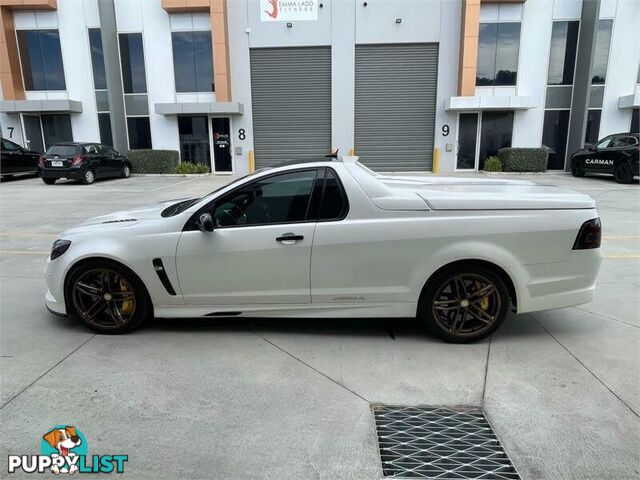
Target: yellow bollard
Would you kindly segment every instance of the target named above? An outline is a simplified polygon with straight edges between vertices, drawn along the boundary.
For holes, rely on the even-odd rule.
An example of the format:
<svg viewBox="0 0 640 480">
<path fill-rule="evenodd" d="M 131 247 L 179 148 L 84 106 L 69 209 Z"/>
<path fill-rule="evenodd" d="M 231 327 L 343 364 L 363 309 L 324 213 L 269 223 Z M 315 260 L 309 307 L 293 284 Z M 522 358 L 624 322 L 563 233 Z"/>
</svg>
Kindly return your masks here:
<svg viewBox="0 0 640 480">
<path fill-rule="evenodd" d="M 348 150 L 348 155 L 350 156 L 354 156 L 355 154 L 355 147 L 354 149 L 353 147 Z"/>
<path fill-rule="evenodd" d="M 253 173 L 255 170 L 255 165 L 254 154 L 253 150 L 249 150 L 248 153 L 249 173 Z"/>
<path fill-rule="evenodd" d="M 432 170 L 434 174 L 438 174 L 439 172 L 439 167 L 440 153 L 439 148 L 436 147 L 434 150 L 433 157 Z"/>
</svg>

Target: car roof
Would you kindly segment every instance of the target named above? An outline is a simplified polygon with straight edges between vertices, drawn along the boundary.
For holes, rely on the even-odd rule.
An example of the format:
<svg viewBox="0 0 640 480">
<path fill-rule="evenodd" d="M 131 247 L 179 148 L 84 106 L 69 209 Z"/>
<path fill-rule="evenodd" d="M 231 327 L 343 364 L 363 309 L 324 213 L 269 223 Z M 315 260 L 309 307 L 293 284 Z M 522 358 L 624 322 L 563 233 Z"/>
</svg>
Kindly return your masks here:
<svg viewBox="0 0 640 480">
<path fill-rule="evenodd" d="M 50 146 L 81 146 L 90 145 L 101 144 L 98 142 L 57 142 Z"/>
</svg>

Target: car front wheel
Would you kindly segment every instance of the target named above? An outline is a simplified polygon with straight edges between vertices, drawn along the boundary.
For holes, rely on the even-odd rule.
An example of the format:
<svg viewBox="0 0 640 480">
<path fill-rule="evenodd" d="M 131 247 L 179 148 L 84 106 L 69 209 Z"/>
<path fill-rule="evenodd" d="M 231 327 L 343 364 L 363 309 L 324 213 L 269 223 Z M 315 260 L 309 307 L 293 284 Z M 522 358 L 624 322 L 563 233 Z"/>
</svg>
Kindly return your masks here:
<svg viewBox="0 0 640 480">
<path fill-rule="evenodd" d="M 617 165 L 614 172 L 614 177 L 616 182 L 625 184 L 633 182 L 633 173 L 629 164 L 624 162 Z"/>
<path fill-rule="evenodd" d="M 124 178 L 129 178 L 131 174 L 131 170 L 129 166 L 125 164 L 122 168 L 121 171 L 121 177 Z"/>
<path fill-rule="evenodd" d="M 147 293 L 141 282 L 134 274 L 124 267 L 108 262 L 97 262 L 88 264 L 77 269 L 72 274 L 68 283 L 67 300 L 71 305 L 71 311 L 92 329 L 99 333 L 109 333 L 116 334 L 125 333 L 134 329 L 140 325 L 150 316 L 151 308 Z"/>
<path fill-rule="evenodd" d="M 430 281 L 424 291 L 419 304 L 418 316 L 424 321 L 431 332 L 449 342 L 456 343 L 467 343 L 481 339 L 493 333 L 505 319 L 509 309 L 510 301 L 509 291 L 502 279 L 491 270 L 478 266 L 458 266 L 443 271 Z"/>
</svg>

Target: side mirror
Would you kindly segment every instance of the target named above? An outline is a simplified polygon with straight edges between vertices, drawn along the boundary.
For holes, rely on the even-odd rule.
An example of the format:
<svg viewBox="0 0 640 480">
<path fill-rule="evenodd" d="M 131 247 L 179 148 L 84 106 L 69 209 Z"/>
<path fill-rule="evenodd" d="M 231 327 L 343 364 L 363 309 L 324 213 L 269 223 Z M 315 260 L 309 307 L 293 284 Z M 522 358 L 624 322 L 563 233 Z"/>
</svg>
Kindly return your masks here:
<svg viewBox="0 0 640 480">
<path fill-rule="evenodd" d="M 586 149 L 590 151 L 594 151 L 596 150 L 596 146 L 595 145 L 590 143 L 586 143 L 585 146 Z"/>
<path fill-rule="evenodd" d="M 212 217 L 210 213 L 202 213 L 196 222 L 196 226 L 198 227 L 200 231 L 205 232 L 212 232 L 214 229 L 214 222 Z"/>
</svg>

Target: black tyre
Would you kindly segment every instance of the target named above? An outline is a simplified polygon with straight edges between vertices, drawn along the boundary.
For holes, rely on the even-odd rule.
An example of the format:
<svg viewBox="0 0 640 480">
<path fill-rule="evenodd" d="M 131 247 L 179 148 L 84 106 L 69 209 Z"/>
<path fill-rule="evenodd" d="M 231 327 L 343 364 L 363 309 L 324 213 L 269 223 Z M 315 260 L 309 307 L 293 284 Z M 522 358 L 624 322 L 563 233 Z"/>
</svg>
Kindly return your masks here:
<svg viewBox="0 0 640 480">
<path fill-rule="evenodd" d="M 87 169 L 83 174 L 82 183 L 86 185 L 93 184 L 95 181 L 95 172 L 91 169 Z"/>
<path fill-rule="evenodd" d="M 586 174 L 583 168 L 578 161 L 573 161 L 571 167 L 571 172 L 574 177 L 582 177 Z"/>
<path fill-rule="evenodd" d="M 121 177 L 124 178 L 129 178 L 131 174 L 131 167 L 127 164 L 126 164 L 122 167 L 121 172 Z"/>
<path fill-rule="evenodd" d="M 48 178 L 42 177 L 42 181 L 46 184 L 49 185 L 53 185 L 56 181 L 58 179 L 52 178 Z"/>
<path fill-rule="evenodd" d="M 72 271 L 67 284 L 66 302 L 71 313 L 78 317 L 93 330 L 99 333 L 119 334 L 128 332 L 138 327 L 152 315 L 152 307 L 147 291 L 138 277 L 127 268 L 116 263 L 97 261 L 83 265 Z"/>
<path fill-rule="evenodd" d="M 631 183 L 633 180 L 633 173 L 630 165 L 626 162 L 620 162 L 615 168 L 614 173 L 614 177 L 616 182 L 624 184 Z"/>
<path fill-rule="evenodd" d="M 494 332 L 507 316 L 511 302 L 508 289 L 503 280 L 491 270 L 478 266 L 466 266 L 462 265 L 443 270 L 430 280 L 424 290 L 419 303 L 418 317 L 425 322 L 429 331 L 448 342 L 457 343 L 468 343 L 484 338 Z"/>
</svg>

